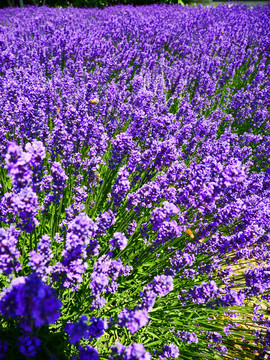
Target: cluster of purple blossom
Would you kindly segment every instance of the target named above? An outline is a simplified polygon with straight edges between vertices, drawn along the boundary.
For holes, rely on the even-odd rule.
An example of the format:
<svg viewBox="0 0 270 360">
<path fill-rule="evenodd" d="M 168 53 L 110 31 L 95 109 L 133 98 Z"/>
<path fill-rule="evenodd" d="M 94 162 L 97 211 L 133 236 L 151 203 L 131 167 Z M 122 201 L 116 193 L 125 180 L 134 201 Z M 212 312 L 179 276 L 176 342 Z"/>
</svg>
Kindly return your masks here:
<svg viewBox="0 0 270 360">
<path fill-rule="evenodd" d="M 118 6 L 103 9 L 88 9 L 33 7 L 0 10 L 0 326 L 0 358 L 38 358 L 87 360 L 214 359 L 240 359 L 242 355 L 231 344 L 244 344 L 245 357 L 260 359 L 269 357 L 270 345 L 269 334 L 270 192 L 270 111 L 269 104 L 270 82 L 270 7 L 220 6 L 215 8 L 152 5 L 140 7 Z M 248 320 L 254 328 L 239 335 L 243 323 Z M 250 301 L 261 303 L 253 308 Z"/>
</svg>

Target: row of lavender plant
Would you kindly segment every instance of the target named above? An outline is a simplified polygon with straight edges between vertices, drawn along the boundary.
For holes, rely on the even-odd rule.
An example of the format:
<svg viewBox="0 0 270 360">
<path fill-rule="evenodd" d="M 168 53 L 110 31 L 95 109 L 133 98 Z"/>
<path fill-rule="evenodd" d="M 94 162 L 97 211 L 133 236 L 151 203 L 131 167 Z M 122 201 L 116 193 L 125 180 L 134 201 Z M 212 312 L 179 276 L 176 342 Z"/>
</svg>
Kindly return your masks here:
<svg viewBox="0 0 270 360">
<path fill-rule="evenodd" d="M 89 359 L 132 360 L 167 359 L 254 359 L 269 359 L 270 343 L 269 321 L 267 315 L 269 298 L 270 142 L 269 133 L 270 7 L 220 6 L 213 8 L 156 5 L 143 7 L 119 6 L 103 9 L 56 9 L 32 7 L 0 10 L 0 159 L 1 163 L 0 234 L 0 358 Z M 248 319 L 252 328 L 244 326 Z"/>
</svg>

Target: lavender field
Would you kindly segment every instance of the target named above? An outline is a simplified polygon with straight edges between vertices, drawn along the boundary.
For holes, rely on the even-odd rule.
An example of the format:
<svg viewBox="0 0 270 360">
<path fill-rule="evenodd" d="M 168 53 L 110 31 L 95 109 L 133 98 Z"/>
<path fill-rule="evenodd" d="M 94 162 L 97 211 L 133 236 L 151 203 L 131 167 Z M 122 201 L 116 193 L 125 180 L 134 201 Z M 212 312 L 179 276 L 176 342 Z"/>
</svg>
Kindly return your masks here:
<svg viewBox="0 0 270 360">
<path fill-rule="evenodd" d="M 121 6 L 98 9 L 31 7 L 0 10 L 0 355 L 0 359 L 100 360 L 231 359 L 270 359 L 270 25 L 270 6 L 249 8 L 245 5 L 221 5 L 214 8 L 167 5 L 152 5 L 143 7 Z"/>
</svg>

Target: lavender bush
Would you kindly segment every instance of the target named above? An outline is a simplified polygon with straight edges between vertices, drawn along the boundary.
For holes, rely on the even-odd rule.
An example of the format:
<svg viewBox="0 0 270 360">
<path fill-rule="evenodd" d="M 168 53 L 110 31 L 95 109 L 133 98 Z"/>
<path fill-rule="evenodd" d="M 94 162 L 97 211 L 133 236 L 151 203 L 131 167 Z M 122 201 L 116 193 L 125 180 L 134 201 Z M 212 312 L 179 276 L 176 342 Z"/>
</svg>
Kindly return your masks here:
<svg viewBox="0 0 270 360">
<path fill-rule="evenodd" d="M 270 221 L 270 116 L 270 7 L 220 6 L 213 8 L 152 5 L 143 7 L 115 6 L 103 10 L 32 8 L 0 10 L 0 227 L 0 358 L 15 359 L 148 360 L 153 359 L 270 359 L 269 301 L 270 277 L 269 229 Z"/>
</svg>

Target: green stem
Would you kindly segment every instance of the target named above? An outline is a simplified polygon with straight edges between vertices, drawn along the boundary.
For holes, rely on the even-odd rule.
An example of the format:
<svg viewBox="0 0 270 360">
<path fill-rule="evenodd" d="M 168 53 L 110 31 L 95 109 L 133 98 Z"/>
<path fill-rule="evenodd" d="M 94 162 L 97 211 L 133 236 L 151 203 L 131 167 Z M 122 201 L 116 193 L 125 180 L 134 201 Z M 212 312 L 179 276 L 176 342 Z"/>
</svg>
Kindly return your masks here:
<svg viewBox="0 0 270 360">
<path fill-rule="evenodd" d="M 33 249 L 33 236 L 31 231 L 30 236 L 30 251 L 34 250 Z"/>
</svg>

